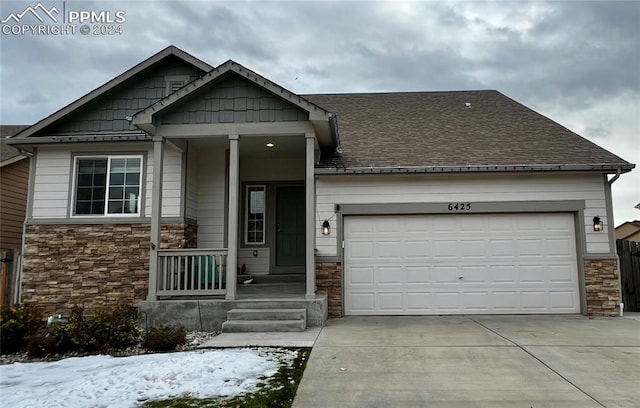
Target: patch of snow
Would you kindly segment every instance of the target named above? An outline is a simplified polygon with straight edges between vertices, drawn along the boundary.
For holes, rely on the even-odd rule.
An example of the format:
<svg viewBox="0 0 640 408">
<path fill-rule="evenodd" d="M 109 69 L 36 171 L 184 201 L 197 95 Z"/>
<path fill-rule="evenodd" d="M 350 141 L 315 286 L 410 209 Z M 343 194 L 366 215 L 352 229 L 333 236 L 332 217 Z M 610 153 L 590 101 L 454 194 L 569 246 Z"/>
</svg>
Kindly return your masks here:
<svg viewBox="0 0 640 408">
<path fill-rule="evenodd" d="M 153 354 L 125 357 L 95 356 L 70 358 L 54 362 L 18 363 L 0 366 L 0 394 L 2 406 L 18 408 L 25 407 L 136 407 L 144 401 L 178 397 L 188 395 L 197 398 L 234 396 L 257 390 L 256 384 L 262 381 L 261 377 L 269 377 L 275 374 L 282 364 L 290 364 L 296 356 L 296 351 L 277 349 L 258 348 L 252 349 L 203 350 L 175 353 Z"/>
</svg>

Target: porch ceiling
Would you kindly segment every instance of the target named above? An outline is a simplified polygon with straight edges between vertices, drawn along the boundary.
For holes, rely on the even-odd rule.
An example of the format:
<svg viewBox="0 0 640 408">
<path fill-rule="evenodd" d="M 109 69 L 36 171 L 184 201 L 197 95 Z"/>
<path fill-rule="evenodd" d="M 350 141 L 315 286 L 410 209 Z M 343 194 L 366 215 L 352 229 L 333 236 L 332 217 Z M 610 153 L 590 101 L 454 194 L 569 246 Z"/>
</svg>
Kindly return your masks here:
<svg viewBox="0 0 640 408">
<path fill-rule="evenodd" d="M 294 157 L 304 157 L 305 151 L 305 138 L 301 135 L 275 135 L 271 136 L 241 136 L 239 145 L 241 157 L 289 158 Z M 217 149 L 228 149 L 228 140 L 225 138 L 196 138 L 189 141 L 191 147 L 198 150 Z M 269 142 L 274 145 L 271 149 L 265 145 Z"/>
</svg>

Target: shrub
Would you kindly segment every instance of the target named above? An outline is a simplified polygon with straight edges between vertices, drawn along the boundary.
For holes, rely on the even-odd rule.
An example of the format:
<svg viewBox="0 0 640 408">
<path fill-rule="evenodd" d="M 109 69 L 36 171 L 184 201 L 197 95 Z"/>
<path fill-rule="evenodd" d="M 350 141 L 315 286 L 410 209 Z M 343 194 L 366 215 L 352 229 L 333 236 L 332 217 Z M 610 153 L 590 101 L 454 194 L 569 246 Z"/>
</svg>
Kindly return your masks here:
<svg viewBox="0 0 640 408">
<path fill-rule="evenodd" d="M 120 304 L 109 310 L 103 309 L 95 311 L 87 320 L 86 325 L 86 330 L 91 339 L 90 346 L 97 346 L 99 350 L 122 349 L 138 344 L 140 333 L 138 326 L 140 315 L 138 309 L 132 306 L 123 304 Z"/>
<path fill-rule="evenodd" d="M 54 325 L 50 327 L 42 328 L 28 338 L 27 353 L 32 357 L 44 357 L 53 354 L 61 354 L 75 349 L 74 345 L 70 340 L 66 333 L 65 326 L 59 325 Z"/>
<path fill-rule="evenodd" d="M 142 346 L 151 351 L 174 351 L 179 346 L 186 344 L 186 329 L 183 327 L 175 327 L 160 325 L 161 326 L 148 328 L 145 332 L 144 340 Z"/>
<path fill-rule="evenodd" d="M 123 349 L 138 343 L 140 336 L 140 330 L 138 329 L 139 315 L 137 308 L 122 303 L 111 308 L 99 309 L 95 311 L 88 316 L 84 316 L 84 308 L 77 306 L 72 309 L 69 318 L 69 323 L 64 326 L 66 335 L 75 348 L 81 351 L 92 352 L 108 352 L 114 349 Z"/>
<path fill-rule="evenodd" d="M 3 306 L 0 309 L 0 349 L 3 354 L 12 353 L 26 349 L 29 337 L 33 335 L 39 330 L 43 328 L 44 324 L 41 311 L 35 306 L 28 304 L 23 305 Z"/>
</svg>

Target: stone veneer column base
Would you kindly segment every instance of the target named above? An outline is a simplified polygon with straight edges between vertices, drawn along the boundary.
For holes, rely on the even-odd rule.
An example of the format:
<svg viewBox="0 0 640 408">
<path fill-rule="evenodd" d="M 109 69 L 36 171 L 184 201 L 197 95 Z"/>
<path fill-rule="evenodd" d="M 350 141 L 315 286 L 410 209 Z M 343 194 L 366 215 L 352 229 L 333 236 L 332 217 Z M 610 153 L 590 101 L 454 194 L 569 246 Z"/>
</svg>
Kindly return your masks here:
<svg viewBox="0 0 640 408">
<path fill-rule="evenodd" d="M 615 259 L 605 259 L 599 260 L 589 259 L 584 261 L 584 269 L 586 293 L 587 313 L 590 316 L 615 316 L 619 315 L 619 310 L 620 296 L 618 275 L 617 262 Z"/>
<path fill-rule="evenodd" d="M 328 301 L 328 317 L 331 318 L 343 317 L 342 298 L 342 269 L 341 262 L 322 262 L 320 263 L 316 263 L 316 281 L 317 291 L 327 293 Z"/>
<path fill-rule="evenodd" d="M 23 269 L 22 292 L 22 302 L 36 304 L 46 313 L 67 313 L 74 305 L 83 306 L 90 310 L 106 305 L 120 303 L 136 303 L 146 298 L 148 285 L 149 265 L 150 224 L 56 224 L 52 225 L 27 225 L 25 238 L 26 246 Z M 197 226 L 183 223 L 162 225 L 162 248 L 197 247 Z"/>
</svg>

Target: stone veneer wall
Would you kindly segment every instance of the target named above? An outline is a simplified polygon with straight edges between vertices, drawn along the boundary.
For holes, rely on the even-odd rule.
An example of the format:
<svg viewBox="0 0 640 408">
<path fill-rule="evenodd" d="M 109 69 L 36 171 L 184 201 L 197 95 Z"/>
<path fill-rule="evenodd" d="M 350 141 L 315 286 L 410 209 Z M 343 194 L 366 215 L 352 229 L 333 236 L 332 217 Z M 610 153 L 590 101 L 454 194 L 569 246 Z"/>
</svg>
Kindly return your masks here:
<svg viewBox="0 0 640 408">
<path fill-rule="evenodd" d="M 322 262 L 320 263 L 316 263 L 316 281 L 317 291 L 327 293 L 328 299 L 328 317 L 330 318 L 343 317 L 342 304 L 342 269 L 341 262 Z"/>
<path fill-rule="evenodd" d="M 619 314 L 620 293 L 619 286 L 617 262 L 615 259 L 609 259 L 597 260 L 589 259 L 584 261 L 584 269 L 586 293 L 587 313 L 590 316 L 610 316 Z"/>
<path fill-rule="evenodd" d="M 45 313 L 65 313 L 75 305 L 83 305 L 88 309 L 114 303 L 135 303 L 146 298 L 148 287 L 150 232 L 150 224 L 61 224 L 57 225 L 28 225 L 26 231 L 26 250 L 23 269 L 22 302 L 34 303 L 41 307 Z M 177 224 L 161 225 L 161 248 L 197 247 L 197 225 Z"/>
</svg>

